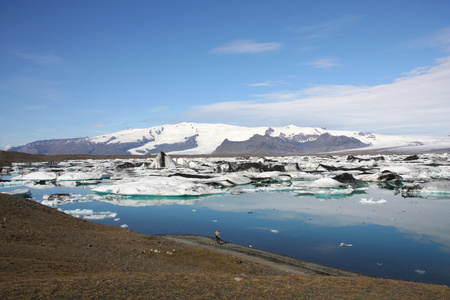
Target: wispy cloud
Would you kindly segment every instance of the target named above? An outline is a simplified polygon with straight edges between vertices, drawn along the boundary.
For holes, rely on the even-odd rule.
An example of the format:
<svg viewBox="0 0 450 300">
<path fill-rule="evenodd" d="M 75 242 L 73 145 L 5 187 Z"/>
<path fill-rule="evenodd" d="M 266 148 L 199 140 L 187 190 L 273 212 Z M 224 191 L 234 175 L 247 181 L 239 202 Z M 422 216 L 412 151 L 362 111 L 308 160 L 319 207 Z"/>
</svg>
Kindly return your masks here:
<svg viewBox="0 0 450 300">
<path fill-rule="evenodd" d="M 444 57 L 435 65 L 424 68 L 419 73 L 400 78 L 389 84 L 373 86 L 317 86 L 310 89 L 295 91 L 283 91 L 259 96 L 262 100 L 256 101 L 245 101 L 221 102 L 203 106 L 193 107 L 191 111 L 185 115 L 186 119 L 198 122 L 221 122 L 259 126 L 268 125 L 280 126 L 291 124 L 302 126 L 324 126 L 335 129 L 349 129 L 369 131 L 389 133 L 424 133 L 449 134 L 450 122 L 450 104 L 448 100 L 450 93 L 450 57 Z"/>
<path fill-rule="evenodd" d="M 65 99 L 62 93 L 58 88 L 59 82 L 24 76 L 14 76 L 4 80 L 0 85 L 0 89 L 19 94 L 27 96 L 31 98 L 37 98 L 49 100 L 54 101 L 60 101 Z"/>
<path fill-rule="evenodd" d="M 106 127 L 106 125 L 101 123 L 95 123 L 93 124 L 89 124 L 89 126 L 99 128 Z"/>
<path fill-rule="evenodd" d="M 343 65 L 339 62 L 339 59 L 334 57 L 324 57 L 316 60 L 304 63 L 302 64 L 305 65 L 313 66 L 314 68 L 327 69 L 338 67 Z"/>
<path fill-rule="evenodd" d="M 287 83 L 283 81 L 267 81 L 263 82 L 247 84 L 247 86 L 254 87 L 260 87 L 275 86 L 286 85 Z"/>
<path fill-rule="evenodd" d="M 60 65 L 65 61 L 60 57 L 52 53 L 48 52 L 44 53 L 29 53 L 17 52 L 13 52 L 11 53 L 15 55 L 26 60 L 28 60 L 36 64 L 43 66 L 51 66 Z"/>
<path fill-rule="evenodd" d="M 313 39 L 322 38 L 329 35 L 334 32 L 340 29 L 357 24 L 363 17 L 362 15 L 347 14 L 349 15 L 344 15 L 337 19 L 332 20 L 325 22 L 320 23 L 306 26 L 298 27 L 291 28 L 293 31 L 301 36 L 305 39 Z"/>
<path fill-rule="evenodd" d="M 34 105 L 30 106 L 26 106 L 25 109 L 30 110 L 43 110 L 48 108 L 47 106 L 43 105 Z"/>
<path fill-rule="evenodd" d="M 251 54 L 266 53 L 276 51 L 282 48 L 284 44 L 277 42 L 270 42 L 262 43 L 249 39 L 239 39 L 241 40 L 236 40 L 222 45 L 218 47 L 211 50 L 211 53 L 218 54 Z"/>
<path fill-rule="evenodd" d="M 423 37 L 404 43 L 404 47 L 409 48 L 426 48 L 435 47 L 440 48 L 447 52 L 450 52 L 450 27 L 446 27 L 433 32 L 429 36 Z"/>
</svg>

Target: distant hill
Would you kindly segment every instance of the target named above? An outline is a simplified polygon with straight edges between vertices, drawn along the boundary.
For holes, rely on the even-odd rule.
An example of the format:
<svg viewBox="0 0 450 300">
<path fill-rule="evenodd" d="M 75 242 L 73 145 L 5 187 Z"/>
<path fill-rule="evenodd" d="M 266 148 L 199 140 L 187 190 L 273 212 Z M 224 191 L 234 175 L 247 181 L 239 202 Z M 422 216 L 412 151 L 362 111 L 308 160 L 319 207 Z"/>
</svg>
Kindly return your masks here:
<svg viewBox="0 0 450 300">
<path fill-rule="evenodd" d="M 140 129 L 129 129 L 114 133 L 89 138 L 59 139 L 35 141 L 22 146 L 14 147 L 8 150 L 33 154 L 58 155 L 77 154 L 100 155 L 143 155 L 156 154 L 162 151 L 167 153 L 185 155 L 238 154 L 311 154 L 341 151 L 376 151 L 419 152 L 434 151 L 450 148 L 450 138 L 395 136 L 382 135 L 356 131 L 344 131 L 328 130 L 321 128 L 289 126 L 281 127 L 248 127 L 220 124 L 178 123 Z"/>
<path fill-rule="evenodd" d="M 229 154 L 252 153 L 276 154 L 317 153 L 342 150 L 355 149 L 369 146 L 369 144 L 365 144 L 356 138 L 344 136 L 333 136 L 327 133 L 321 135 L 310 141 L 299 142 L 294 139 L 290 139 L 278 137 L 273 137 L 269 135 L 254 135 L 249 139 L 244 141 L 236 142 L 225 139 L 223 143 L 212 153 L 215 154 Z"/>
</svg>

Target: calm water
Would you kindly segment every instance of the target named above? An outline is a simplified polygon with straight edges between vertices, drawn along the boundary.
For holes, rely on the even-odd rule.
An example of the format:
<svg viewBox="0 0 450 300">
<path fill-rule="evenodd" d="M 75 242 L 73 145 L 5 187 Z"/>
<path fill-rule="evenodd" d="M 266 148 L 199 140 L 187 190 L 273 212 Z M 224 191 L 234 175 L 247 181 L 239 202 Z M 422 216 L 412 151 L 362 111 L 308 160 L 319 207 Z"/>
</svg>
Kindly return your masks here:
<svg viewBox="0 0 450 300">
<path fill-rule="evenodd" d="M 418 198 L 403 198 L 400 194 L 396 195 L 393 190 L 370 188 L 364 193 L 340 199 L 321 199 L 311 196 L 299 196 L 293 192 L 261 192 L 237 195 L 229 194 L 198 198 L 106 199 L 98 201 L 67 203 L 58 207 L 63 210 L 90 209 L 96 212 L 109 211 L 117 213 L 116 217 L 93 221 L 118 226 L 127 224 L 131 230 L 145 234 L 194 234 L 212 236 L 216 230 L 220 230 L 225 241 L 254 247 L 326 265 L 386 278 L 450 285 L 450 199 L 430 200 Z M 40 202 L 44 194 L 61 193 L 69 193 L 89 195 L 90 187 L 53 187 L 37 186 L 30 189 L 35 200 Z M 377 200 L 387 200 L 387 204 L 364 204 L 359 201 L 363 198 Z M 5 188 L 0 187 L 0 191 L 9 191 L 23 187 L 16 186 Z M 339 247 L 341 243 L 352 244 L 352 247 Z"/>
</svg>

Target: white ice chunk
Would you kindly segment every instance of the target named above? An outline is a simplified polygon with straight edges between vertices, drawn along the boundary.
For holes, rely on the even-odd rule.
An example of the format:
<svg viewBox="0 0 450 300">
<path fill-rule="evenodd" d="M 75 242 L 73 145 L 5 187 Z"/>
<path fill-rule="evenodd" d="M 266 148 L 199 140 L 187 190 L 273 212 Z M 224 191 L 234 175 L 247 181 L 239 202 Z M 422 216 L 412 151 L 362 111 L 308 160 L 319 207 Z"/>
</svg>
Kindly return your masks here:
<svg viewBox="0 0 450 300">
<path fill-rule="evenodd" d="M 10 179 L 13 181 L 17 180 L 24 181 L 51 181 L 56 180 L 57 176 L 57 174 L 53 172 L 33 172 L 23 175 L 16 176 Z"/>
<path fill-rule="evenodd" d="M 368 199 L 364 198 L 361 198 L 361 200 L 359 202 L 363 204 L 386 204 L 387 202 L 388 201 L 383 199 L 376 201 L 374 201 L 373 198 Z"/>
<path fill-rule="evenodd" d="M 321 178 L 310 183 L 310 187 L 330 188 L 345 187 L 346 185 L 338 181 L 331 178 Z"/>
<path fill-rule="evenodd" d="M 55 200 L 45 200 L 41 201 L 41 204 L 44 205 L 51 207 L 55 207 L 61 204 L 62 202 L 63 201 Z"/>
<path fill-rule="evenodd" d="M 29 198 L 31 197 L 31 193 L 30 189 L 18 189 L 8 192 L 2 192 L 2 193 L 16 196 Z"/>
<path fill-rule="evenodd" d="M 63 210 L 64 213 L 69 214 L 75 217 L 87 219 L 100 220 L 107 218 L 115 218 L 117 217 L 117 213 L 108 211 L 102 212 L 94 212 L 93 210 L 89 209 L 77 209 L 73 210 Z"/>
<path fill-rule="evenodd" d="M 353 244 L 348 244 L 341 242 L 339 246 L 340 247 L 353 247 Z"/>
<path fill-rule="evenodd" d="M 90 209 L 76 209 L 74 210 L 64 210 L 65 213 L 74 216 L 81 216 L 90 215 L 94 214 L 94 211 Z"/>
<path fill-rule="evenodd" d="M 405 197 L 421 197 L 433 199 L 434 198 L 438 199 L 441 198 L 448 198 L 450 194 L 450 180 L 435 180 L 432 181 L 414 185 L 409 187 L 404 187 L 402 190 L 402 195 Z"/>
<path fill-rule="evenodd" d="M 100 180 L 105 178 L 109 176 L 107 174 L 103 174 L 91 172 L 67 172 L 57 177 L 57 181 L 70 181 L 91 180 Z"/>
<path fill-rule="evenodd" d="M 168 168 L 172 168 L 177 166 L 170 156 L 166 155 L 164 152 L 160 152 L 156 157 L 152 163 L 150 164 L 149 168 L 153 169 Z"/>
<path fill-rule="evenodd" d="M 113 185 L 101 185 L 91 190 L 94 192 L 122 195 L 142 195 L 165 196 L 195 196 L 213 194 L 222 193 L 222 191 L 206 184 L 186 181 L 179 178 L 169 177 L 145 177 L 136 179 L 136 181 L 131 181 L 123 180 Z"/>
</svg>

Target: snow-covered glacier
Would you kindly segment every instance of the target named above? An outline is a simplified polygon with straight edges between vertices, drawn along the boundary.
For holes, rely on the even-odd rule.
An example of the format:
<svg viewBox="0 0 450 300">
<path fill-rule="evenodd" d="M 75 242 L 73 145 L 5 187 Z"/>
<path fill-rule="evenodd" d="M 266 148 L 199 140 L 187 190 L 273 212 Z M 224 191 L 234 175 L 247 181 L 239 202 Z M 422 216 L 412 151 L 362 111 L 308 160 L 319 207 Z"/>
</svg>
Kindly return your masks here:
<svg viewBox="0 0 450 300">
<path fill-rule="evenodd" d="M 211 154 L 215 153 L 226 154 L 301 154 L 328 153 L 338 151 L 349 151 L 357 149 L 361 151 L 389 151 L 401 153 L 447 151 L 450 147 L 450 136 L 395 136 L 357 131 L 329 130 L 317 127 L 300 127 L 292 125 L 281 127 L 250 127 L 222 124 L 192 123 L 178 123 L 138 129 L 131 128 L 118 132 L 87 138 L 40 141 L 33 142 L 26 145 L 12 148 L 9 150 L 37 154 L 70 154 L 121 155 L 130 154 L 137 155 L 156 154 L 162 151 L 169 154 L 188 155 Z"/>
</svg>

